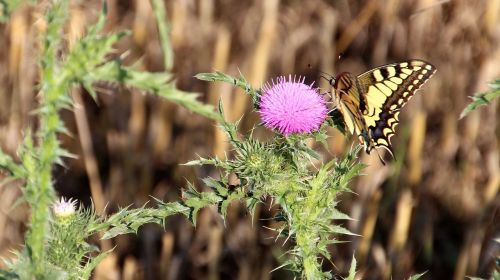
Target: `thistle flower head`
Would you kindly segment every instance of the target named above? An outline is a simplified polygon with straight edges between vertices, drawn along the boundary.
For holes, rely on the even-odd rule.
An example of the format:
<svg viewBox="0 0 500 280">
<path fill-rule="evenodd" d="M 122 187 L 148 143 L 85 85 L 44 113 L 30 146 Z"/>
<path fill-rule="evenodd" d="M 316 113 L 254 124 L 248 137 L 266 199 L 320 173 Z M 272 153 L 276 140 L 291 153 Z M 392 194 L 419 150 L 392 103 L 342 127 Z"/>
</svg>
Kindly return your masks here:
<svg viewBox="0 0 500 280">
<path fill-rule="evenodd" d="M 54 215 L 58 218 L 66 218 L 70 217 L 74 215 L 76 210 L 76 202 L 78 201 L 71 199 L 71 198 L 67 200 L 63 197 L 61 197 L 60 200 L 53 204 L 53 209 Z"/>
<path fill-rule="evenodd" d="M 309 133 L 318 129 L 326 117 L 328 110 L 324 100 L 316 88 L 304 83 L 304 78 L 300 78 L 296 79 L 289 76 L 288 80 L 283 76 L 278 78 L 276 82 L 264 85 L 262 89 L 262 95 L 259 106 L 261 118 L 265 126 L 271 129 L 275 129 L 286 136 L 293 133 Z"/>
</svg>

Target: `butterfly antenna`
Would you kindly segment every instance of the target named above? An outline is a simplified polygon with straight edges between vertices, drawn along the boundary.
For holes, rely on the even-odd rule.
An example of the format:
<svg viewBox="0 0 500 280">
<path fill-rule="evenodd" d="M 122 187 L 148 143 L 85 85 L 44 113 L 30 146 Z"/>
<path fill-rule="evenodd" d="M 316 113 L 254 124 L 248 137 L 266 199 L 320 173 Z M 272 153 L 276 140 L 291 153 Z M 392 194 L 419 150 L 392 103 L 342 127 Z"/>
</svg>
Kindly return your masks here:
<svg viewBox="0 0 500 280">
<path fill-rule="evenodd" d="M 330 80 L 328 79 L 333 79 L 335 78 L 331 75 L 323 71 L 319 71 L 323 78 Z M 323 76 L 324 75 L 326 76 Z"/>
</svg>

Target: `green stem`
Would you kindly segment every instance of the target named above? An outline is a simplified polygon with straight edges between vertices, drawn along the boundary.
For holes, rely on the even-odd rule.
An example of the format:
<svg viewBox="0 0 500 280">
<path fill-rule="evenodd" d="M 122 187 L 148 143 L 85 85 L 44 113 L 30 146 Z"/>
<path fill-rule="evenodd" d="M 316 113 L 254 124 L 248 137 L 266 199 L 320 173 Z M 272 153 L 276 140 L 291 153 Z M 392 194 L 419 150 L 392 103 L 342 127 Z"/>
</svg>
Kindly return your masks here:
<svg viewBox="0 0 500 280">
<path fill-rule="evenodd" d="M 59 158 L 60 148 L 57 133 L 63 129 L 63 124 L 57 112 L 64 106 L 63 96 L 69 87 L 68 79 L 60 73 L 57 54 L 60 41 L 60 35 L 66 16 L 68 0 L 59 1 L 55 0 L 49 9 L 47 15 L 48 26 L 43 42 L 44 47 L 42 57 L 42 81 L 41 86 L 43 97 L 40 106 L 40 128 L 37 134 L 38 141 L 36 149 L 30 146 L 28 151 L 35 160 L 35 167 L 27 172 L 26 199 L 31 207 L 31 223 L 26 239 L 26 245 L 29 251 L 32 272 L 37 279 L 44 278 L 46 270 L 45 264 L 46 252 L 45 245 L 49 232 L 50 205 L 55 197 L 52 181 L 52 168 Z"/>
<path fill-rule="evenodd" d="M 27 199 L 30 202 L 32 211 L 31 224 L 27 239 L 27 244 L 31 251 L 31 258 L 35 275 L 38 276 L 44 275 L 45 268 L 44 266 L 46 237 L 48 236 L 48 231 L 50 212 L 50 203 L 55 200 L 54 188 L 52 182 L 52 170 L 54 163 L 58 160 L 60 147 L 57 137 L 58 129 L 62 123 L 58 113 L 60 105 L 57 99 L 58 94 L 64 93 L 64 89 L 56 84 L 48 82 L 48 91 L 44 92 L 44 99 L 41 104 L 42 112 L 40 115 L 40 129 L 38 137 L 39 143 L 36 150 L 38 161 L 37 173 L 28 173 L 29 181 L 35 183 L 30 187 L 33 191 L 27 192 L 32 196 Z"/>
<path fill-rule="evenodd" d="M 302 277 L 305 279 L 324 279 L 328 277 L 322 270 L 320 260 L 321 251 L 319 247 L 319 242 L 324 242 L 325 236 L 322 232 L 322 224 L 333 217 L 329 217 L 325 210 L 327 207 L 326 203 L 331 203 L 337 193 L 333 190 L 325 191 L 324 186 L 326 178 L 330 176 L 327 171 L 331 167 L 332 162 L 324 165 L 315 177 L 307 181 L 307 186 L 301 190 L 292 187 L 285 197 L 286 204 L 291 213 L 290 226 L 295 235 L 297 251 L 295 255 L 301 268 Z"/>
<path fill-rule="evenodd" d="M 318 201 L 317 195 L 322 195 L 322 193 L 317 191 L 312 185 L 313 189 L 309 190 L 306 197 L 300 202 L 298 206 L 294 207 L 293 215 L 292 219 L 296 222 L 299 221 L 295 228 L 297 246 L 301 251 L 303 269 L 302 273 L 305 279 L 318 279 L 322 278 L 321 265 L 318 261 L 317 248 L 318 238 L 320 237 L 316 223 L 319 207 L 311 204 Z M 292 200 L 291 203 L 295 203 Z"/>
<path fill-rule="evenodd" d="M 163 0 L 152 0 L 153 11 L 154 11 L 157 22 L 158 30 L 160 41 L 161 46 L 164 56 L 164 64 L 166 72 L 171 72 L 173 65 L 173 53 L 172 48 L 169 37 L 170 29 L 167 19 L 166 14 L 166 9 L 164 5 Z"/>
</svg>

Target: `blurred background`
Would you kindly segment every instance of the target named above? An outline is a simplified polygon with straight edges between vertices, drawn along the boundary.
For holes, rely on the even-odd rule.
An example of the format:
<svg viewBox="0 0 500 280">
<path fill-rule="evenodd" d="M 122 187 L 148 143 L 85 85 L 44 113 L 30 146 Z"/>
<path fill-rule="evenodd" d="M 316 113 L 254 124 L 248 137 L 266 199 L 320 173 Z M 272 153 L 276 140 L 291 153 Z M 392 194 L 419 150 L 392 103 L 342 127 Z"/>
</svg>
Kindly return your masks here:
<svg viewBox="0 0 500 280">
<path fill-rule="evenodd" d="M 495 269 L 495 258 L 500 257 L 500 244 L 494 241 L 500 234 L 499 102 L 483 107 L 459 120 L 460 113 L 475 93 L 487 90 L 487 83 L 500 77 L 500 0 L 467 1 L 409 0 L 331 0 L 288 1 L 268 0 L 245 1 L 225 0 L 165 0 L 171 28 L 171 37 L 175 56 L 174 71 L 179 89 L 201 93 L 200 100 L 214 105 L 222 97 L 228 119 L 235 121 L 244 115 L 240 131 L 245 134 L 260 120 L 251 112 L 250 98 L 226 84 L 201 82 L 192 77 L 199 72 L 222 71 L 237 77 L 240 71 L 256 88 L 277 75 L 301 75 L 328 92 L 328 82 L 320 79 L 320 70 L 331 74 L 348 71 L 358 74 L 383 64 L 417 58 L 429 61 L 437 67 L 437 72 L 404 109 L 396 136 L 392 138 L 396 157 L 383 167 L 376 156 L 361 154 L 361 160 L 369 165 L 362 176 L 352 183 L 354 193 L 340 197 L 340 209 L 355 219 L 345 225 L 360 237 L 340 237 L 348 242 L 331 248 L 333 259 L 324 261 L 324 269 L 345 277 L 352 255 L 356 257 L 361 279 L 404 279 L 415 273 L 427 271 L 423 279 L 462 279 L 466 276 L 489 277 Z M 102 84 L 96 86 L 99 93 L 97 104 L 80 89 L 72 93 L 79 110 L 61 112 L 72 135 L 61 137 L 64 147 L 80 157 L 65 160 L 66 166 L 54 169 L 54 179 L 60 195 L 76 198 L 89 205 L 91 196 L 99 210 L 106 202 L 108 214 L 126 205 L 142 206 L 153 196 L 169 202 L 180 199 L 180 190 L 190 182 L 203 189 L 200 179 L 208 175 L 217 176 L 217 171 L 206 167 L 196 168 L 179 165 L 197 157 L 222 156 L 231 152 L 225 138 L 213 123 L 178 106 L 135 90 Z M 166 230 L 154 225 L 143 227 L 137 235 L 122 236 L 103 246 L 116 246 L 114 252 L 96 271 L 95 279 L 290 279 L 294 276 L 282 269 L 269 273 L 280 264 L 286 249 L 274 241 L 263 227 L 271 213 L 263 206 L 253 222 L 243 206 L 236 203 L 231 206 L 225 227 L 214 209 L 201 210 L 196 229 L 181 216 L 168 219 Z M 32 111 L 37 105 L 39 27 L 42 9 L 38 6 L 22 6 L 0 29 L 0 145 L 3 150 L 13 155 L 23 136 L 23 129 L 35 123 Z M 108 0 L 108 31 L 130 29 L 132 33 L 116 46 L 116 56 L 128 51 L 124 61 L 150 71 L 164 71 L 155 19 L 150 2 L 145 0 Z M 0 187 L 0 258 L 12 256 L 9 250 L 21 248 L 28 214 L 26 206 L 13 206 L 20 194 L 19 183 Z M 69 45 L 94 21 L 101 10 L 101 0 L 73 1 L 67 29 Z M 343 154 L 355 139 L 331 129 L 325 160 Z M 265 137 L 270 132 L 260 129 L 255 135 Z"/>
</svg>

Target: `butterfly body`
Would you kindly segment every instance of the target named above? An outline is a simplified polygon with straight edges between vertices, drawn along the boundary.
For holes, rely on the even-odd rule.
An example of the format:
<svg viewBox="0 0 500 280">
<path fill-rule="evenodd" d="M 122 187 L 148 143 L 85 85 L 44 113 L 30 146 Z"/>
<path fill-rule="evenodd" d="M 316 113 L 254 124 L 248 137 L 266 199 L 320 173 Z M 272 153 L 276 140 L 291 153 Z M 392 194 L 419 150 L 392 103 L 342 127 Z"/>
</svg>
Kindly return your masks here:
<svg viewBox="0 0 500 280">
<path fill-rule="evenodd" d="M 396 126 L 399 122 L 399 113 L 402 108 L 415 93 L 434 73 L 436 69 L 433 65 L 421 60 L 410 60 L 408 61 L 384 65 L 355 76 L 347 72 L 340 73 L 334 78 L 330 79 L 330 83 L 333 88 L 333 95 L 337 108 L 342 114 L 346 126 L 350 133 L 359 137 L 360 142 L 364 144 L 365 150 L 368 154 L 375 148 L 382 147 L 392 153 L 390 138 L 394 135 Z"/>
</svg>

